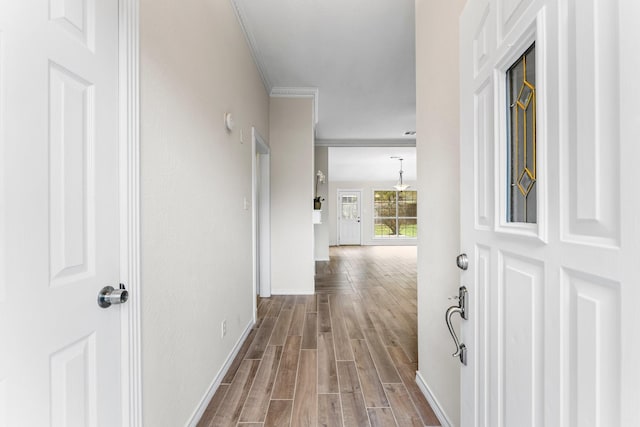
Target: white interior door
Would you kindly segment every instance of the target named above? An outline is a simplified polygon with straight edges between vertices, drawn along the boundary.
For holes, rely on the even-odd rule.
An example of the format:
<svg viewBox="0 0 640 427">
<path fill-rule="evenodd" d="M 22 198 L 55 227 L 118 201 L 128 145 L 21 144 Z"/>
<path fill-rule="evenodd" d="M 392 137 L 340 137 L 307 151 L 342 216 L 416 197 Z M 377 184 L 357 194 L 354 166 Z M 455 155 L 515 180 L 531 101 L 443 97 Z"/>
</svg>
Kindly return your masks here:
<svg viewBox="0 0 640 427">
<path fill-rule="evenodd" d="M 97 304 L 98 292 L 106 285 L 118 287 L 120 276 L 119 264 L 118 81 L 118 2 L 97 0 L 0 0 L 0 162 L 0 343 L 0 426 L 104 426 L 121 424 L 120 305 L 102 309 Z"/>
<path fill-rule="evenodd" d="M 361 245 L 361 190 L 355 190 L 351 191 L 341 190 L 338 193 L 338 222 L 339 226 L 338 245 Z"/>
<path fill-rule="evenodd" d="M 461 273 L 461 282 L 470 290 L 469 319 L 461 322 L 463 340 L 468 350 L 467 366 L 461 366 L 462 426 L 640 426 L 640 372 L 639 317 L 640 237 L 636 163 L 639 155 L 640 89 L 636 73 L 639 68 L 640 10 L 639 2 L 608 0 L 469 0 L 461 18 L 461 250 L 469 256 L 469 268 Z"/>
</svg>

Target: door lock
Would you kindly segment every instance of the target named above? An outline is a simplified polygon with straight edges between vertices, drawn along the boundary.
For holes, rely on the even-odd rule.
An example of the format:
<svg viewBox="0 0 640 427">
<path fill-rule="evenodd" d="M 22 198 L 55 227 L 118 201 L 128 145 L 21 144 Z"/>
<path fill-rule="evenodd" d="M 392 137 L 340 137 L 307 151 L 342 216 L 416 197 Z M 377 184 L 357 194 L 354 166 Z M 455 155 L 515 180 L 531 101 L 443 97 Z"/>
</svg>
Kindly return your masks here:
<svg viewBox="0 0 640 427">
<path fill-rule="evenodd" d="M 461 253 L 463 254 L 458 255 L 456 259 L 456 263 L 459 269 L 463 270 L 467 270 L 468 268 L 468 257 L 466 253 Z"/>
<path fill-rule="evenodd" d="M 106 286 L 99 292 L 97 300 L 98 304 L 101 308 L 107 308 L 114 304 L 120 304 L 125 303 L 128 299 L 128 292 L 125 288 L 124 284 L 119 284 L 119 289 L 115 289 L 111 286 Z"/>
<path fill-rule="evenodd" d="M 455 357 L 459 357 L 462 364 L 466 365 L 467 363 L 466 347 L 464 343 L 460 343 L 451 323 L 451 317 L 458 312 L 463 319 L 468 319 L 468 314 L 466 309 L 467 303 L 468 292 L 465 286 L 461 286 L 459 289 L 459 295 L 452 299 L 458 299 L 458 305 L 449 307 L 446 312 L 445 318 L 447 326 L 455 344 L 456 348 L 456 352 L 451 356 Z"/>
</svg>

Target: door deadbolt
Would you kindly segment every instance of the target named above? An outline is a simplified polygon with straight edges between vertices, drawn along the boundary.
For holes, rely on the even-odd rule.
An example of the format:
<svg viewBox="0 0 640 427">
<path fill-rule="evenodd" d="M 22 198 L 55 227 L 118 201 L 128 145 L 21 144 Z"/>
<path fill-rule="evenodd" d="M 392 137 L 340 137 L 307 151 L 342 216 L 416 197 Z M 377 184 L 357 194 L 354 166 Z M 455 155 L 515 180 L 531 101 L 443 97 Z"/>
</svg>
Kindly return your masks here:
<svg viewBox="0 0 640 427">
<path fill-rule="evenodd" d="M 120 304 L 125 303 L 128 299 L 128 292 L 125 288 L 124 284 L 120 284 L 118 289 L 116 289 L 111 286 L 106 286 L 99 292 L 97 300 L 98 304 L 101 308 L 107 308 L 114 304 Z"/>
<path fill-rule="evenodd" d="M 462 270 L 467 270 L 469 262 L 468 261 L 468 257 L 465 252 L 461 254 L 456 257 L 456 263 L 458 267 Z"/>
</svg>

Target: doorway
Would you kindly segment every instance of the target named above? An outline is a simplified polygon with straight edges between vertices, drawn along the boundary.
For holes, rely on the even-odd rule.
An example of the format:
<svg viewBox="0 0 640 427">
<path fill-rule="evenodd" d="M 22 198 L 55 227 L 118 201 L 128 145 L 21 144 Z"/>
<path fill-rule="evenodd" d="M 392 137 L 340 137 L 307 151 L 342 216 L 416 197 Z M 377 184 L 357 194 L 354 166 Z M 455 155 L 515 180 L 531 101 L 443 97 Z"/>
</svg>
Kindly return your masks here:
<svg viewBox="0 0 640 427">
<path fill-rule="evenodd" d="M 253 161 L 252 159 L 253 181 L 252 201 L 253 207 L 253 218 L 254 286 L 254 311 L 257 306 L 257 296 L 264 298 L 271 297 L 270 268 L 270 151 L 267 143 L 253 127 L 252 129 Z"/>
</svg>

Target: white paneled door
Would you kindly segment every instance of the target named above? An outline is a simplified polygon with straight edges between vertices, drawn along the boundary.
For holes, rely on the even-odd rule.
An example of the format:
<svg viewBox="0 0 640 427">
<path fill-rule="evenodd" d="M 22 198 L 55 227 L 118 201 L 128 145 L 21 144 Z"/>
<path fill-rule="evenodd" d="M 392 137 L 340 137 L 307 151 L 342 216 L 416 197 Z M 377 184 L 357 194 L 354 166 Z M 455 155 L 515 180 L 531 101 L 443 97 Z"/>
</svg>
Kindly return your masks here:
<svg viewBox="0 0 640 427">
<path fill-rule="evenodd" d="M 361 190 L 339 190 L 338 193 L 338 245 L 361 245 Z"/>
<path fill-rule="evenodd" d="M 469 268 L 461 273 L 461 281 L 469 290 L 468 320 L 461 321 L 462 339 L 467 349 L 467 366 L 461 365 L 461 426 L 505 427 L 546 426 L 640 426 L 640 375 L 640 261 L 640 207 L 637 175 L 640 152 L 640 87 L 636 73 L 640 66 L 640 2 L 613 0 L 469 0 L 461 18 L 461 250 L 468 255 Z"/>
<path fill-rule="evenodd" d="M 98 292 L 106 285 L 118 287 L 120 276 L 119 238 L 118 89 L 118 1 L 112 0 L 0 0 L 0 383 L 0 426 L 121 426 L 120 305 L 104 309 L 97 305 Z"/>
</svg>

